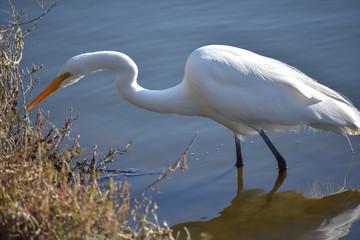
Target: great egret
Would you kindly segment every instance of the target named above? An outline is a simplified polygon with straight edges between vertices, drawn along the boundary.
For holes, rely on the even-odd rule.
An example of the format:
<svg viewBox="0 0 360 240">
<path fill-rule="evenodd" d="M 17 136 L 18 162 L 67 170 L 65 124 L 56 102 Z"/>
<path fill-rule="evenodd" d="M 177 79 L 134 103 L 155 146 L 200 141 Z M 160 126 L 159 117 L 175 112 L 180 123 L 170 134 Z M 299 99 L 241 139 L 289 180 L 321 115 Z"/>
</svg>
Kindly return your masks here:
<svg viewBox="0 0 360 240">
<path fill-rule="evenodd" d="M 345 135 L 355 135 L 360 134 L 360 114 L 350 101 L 335 91 L 318 83 L 298 70 L 282 62 L 235 47 L 219 45 L 211 45 L 199 48 L 192 52 L 186 63 L 184 79 L 181 83 L 171 88 L 162 90 L 147 90 L 137 84 L 138 68 L 132 59 L 123 53 L 112 51 L 104 51 L 80 54 L 67 61 L 54 81 L 28 106 L 27 111 L 57 90 L 68 86 L 76 82 L 84 76 L 98 70 L 109 69 L 117 72 L 115 84 L 119 92 L 125 99 L 139 107 L 152 111 L 163 113 L 171 113 L 207 117 L 216 121 L 234 132 L 237 156 L 236 167 L 243 166 L 239 136 L 259 133 L 275 156 L 280 170 L 286 170 L 286 162 L 263 131 L 280 131 L 286 129 L 295 129 L 300 125 L 307 125 L 311 127 L 339 133 Z"/>
</svg>

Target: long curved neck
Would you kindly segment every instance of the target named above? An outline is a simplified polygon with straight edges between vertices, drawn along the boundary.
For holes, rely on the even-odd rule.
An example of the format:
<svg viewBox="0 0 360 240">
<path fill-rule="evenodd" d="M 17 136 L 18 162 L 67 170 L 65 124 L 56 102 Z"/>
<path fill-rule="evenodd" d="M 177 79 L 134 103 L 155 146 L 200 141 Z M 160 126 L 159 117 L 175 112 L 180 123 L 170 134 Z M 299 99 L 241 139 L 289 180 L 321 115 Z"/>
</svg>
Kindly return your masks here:
<svg viewBox="0 0 360 240">
<path fill-rule="evenodd" d="M 138 70 L 136 65 L 132 59 L 126 55 L 118 52 L 103 52 L 101 59 L 101 66 L 97 66 L 97 69 L 108 69 L 113 70 L 117 73 L 116 77 L 115 84 L 121 96 L 131 103 L 141 108 L 156 112 L 167 113 L 173 113 L 187 115 L 197 115 L 196 108 L 189 95 L 188 91 L 186 90 L 185 83 L 183 82 L 171 88 L 162 90 L 149 90 L 142 87 L 137 83 Z"/>
<path fill-rule="evenodd" d="M 122 82 L 123 82 L 121 76 L 118 75 L 116 79 L 116 85 L 119 92 L 122 96 L 124 98 L 131 103 L 141 108 L 146 109 L 150 111 L 164 113 L 172 113 L 186 115 L 197 115 L 194 105 L 190 102 L 188 97 L 183 87 L 182 83 L 171 88 L 162 90 L 152 90 L 146 89 L 137 84 L 136 80 L 130 85 L 123 87 Z"/>
</svg>

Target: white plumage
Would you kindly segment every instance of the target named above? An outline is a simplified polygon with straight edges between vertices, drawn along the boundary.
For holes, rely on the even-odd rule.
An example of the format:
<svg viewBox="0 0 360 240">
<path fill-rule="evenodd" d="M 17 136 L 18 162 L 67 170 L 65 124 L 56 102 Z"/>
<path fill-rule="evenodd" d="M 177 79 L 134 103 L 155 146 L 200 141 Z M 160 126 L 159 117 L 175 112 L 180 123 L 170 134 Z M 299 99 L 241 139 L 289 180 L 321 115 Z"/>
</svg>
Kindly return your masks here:
<svg viewBox="0 0 360 240">
<path fill-rule="evenodd" d="M 136 65 L 127 55 L 117 52 L 107 51 L 81 54 L 70 59 L 64 66 L 55 80 L 29 105 L 28 110 L 34 106 L 56 90 L 67 86 L 77 81 L 85 75 L 98 70 L 109 69 L 117 72 L 115 84 L 121 95 L 130 102 L 140 107 L 151 111 L 208 117 L 232 130 L 237 135 L 248 135 L 259 133 L 264 139 L 277 158 L 280 170 L 286 168 L 285 162 L 263 131 L 278 131 L 286 129 L 294 129 L 301 125 L 308 125 L 315 128 L 331 131 L 346 135 L 360 134 L 360 114 L 350 101 L 335 91 L 318 83 L 298 70 L 282 62 L 235 47 L 219 45 L 210 45 L 195 50 L 189 57 L 186 64 L 184 78 L 182 82 L 176 86 L 163 90 L 150 90 L 142 88 L 137 82 L 138 70 Z M 237 167 L 241 166 L 242 162 L 240 150 L 240 143 L 237 139 Z"/>
<path fill-rule="evenodd" d="M 256 54 L 246 50 L 227 46 L 207 46 L 195 50 L 190 56 L 186 65 L 184 82 L 187 84 L 187 88 L 195 95 L 196 100 L 199 99 L 201 115 L 207 116 L 224 125 L 240 135 L 247 135 L 256 133 L 261 129 L 272 131 L 295 128 L 299 125 L 306 124 L 313 127 L 345 134 L 359 134 L 360 120 L 359 111 L 345 98 L 336 92 L 316 82 L 298 70 L 279 61 Z"/>
</svg>

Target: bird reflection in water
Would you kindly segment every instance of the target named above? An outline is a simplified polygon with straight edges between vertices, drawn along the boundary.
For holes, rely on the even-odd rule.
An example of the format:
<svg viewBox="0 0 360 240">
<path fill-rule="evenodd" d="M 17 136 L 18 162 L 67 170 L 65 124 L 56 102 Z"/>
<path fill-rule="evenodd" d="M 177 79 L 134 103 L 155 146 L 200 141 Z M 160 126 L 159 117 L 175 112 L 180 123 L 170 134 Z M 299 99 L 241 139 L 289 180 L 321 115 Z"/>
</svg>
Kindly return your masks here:
<svg viewBox="0 0 360 240">
<path fill-rule="evenodd" d="M 360 190 L 348 190 L 340 192 L 320 198 L 306 198 L 302 193 L 294 191 L 276 192 L 286 177 L 286 171 L 279 171 L 279 175 L 273 188 L 269 193 L 265 193 L 263 189 L 243 189 L 242 171 L 242 167 L 238 169 L 238 191 L 230 206 L 226 207 L 219 216 L 208 221 L 198 221 L 181 223 L 171 227 L 175 232 L 180 231 L 180 238 L 186 239 L 185 227 L 189 230 L 192 239 L 201 239 L 201 233 L 208 233 L 212 240 L 221 239 L 287 239 L 337 239 L 348 234 L 351 224 L 360 217 Z"/>
</svg>

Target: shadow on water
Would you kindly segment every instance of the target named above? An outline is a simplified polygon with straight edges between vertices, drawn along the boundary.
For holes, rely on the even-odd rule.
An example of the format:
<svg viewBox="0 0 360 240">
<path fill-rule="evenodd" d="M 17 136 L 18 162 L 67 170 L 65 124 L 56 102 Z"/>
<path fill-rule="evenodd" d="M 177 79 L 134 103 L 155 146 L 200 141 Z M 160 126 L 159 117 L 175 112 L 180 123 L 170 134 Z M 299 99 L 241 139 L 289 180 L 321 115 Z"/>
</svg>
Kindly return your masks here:
<svg viewBox="0 0 360 240">
<path fill-rule="evenodd" d="M 312 239 L 336 239 L 346 235 L 349 231 L 351 224 L 360 217 L 360 190 L 347 190 L 324 197 L 320 198 L 306 198 L 302 193 L 294 191 L 276 192 L 286 177 L 286 171 L 280 173 L 273 188 L 269 193 L 265 193 L 263 189 L 243 189 L 242 168 L 238 168 L 238 189 L 237 194 L 229 206 L 222 211 L 219 216 L 208 221 L 198 221 L 181 223 L 171 227 L 175 232 L 180 231 L 180 236 L 186 240 L 185 226 L 189 231 L 193 239 L 201 239 L 201 233 L 208 233 L 212 235 L 212 239 Z"/>
</svg>

